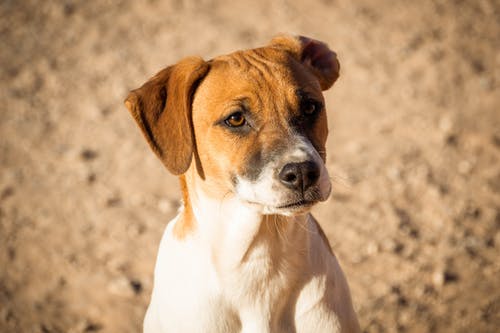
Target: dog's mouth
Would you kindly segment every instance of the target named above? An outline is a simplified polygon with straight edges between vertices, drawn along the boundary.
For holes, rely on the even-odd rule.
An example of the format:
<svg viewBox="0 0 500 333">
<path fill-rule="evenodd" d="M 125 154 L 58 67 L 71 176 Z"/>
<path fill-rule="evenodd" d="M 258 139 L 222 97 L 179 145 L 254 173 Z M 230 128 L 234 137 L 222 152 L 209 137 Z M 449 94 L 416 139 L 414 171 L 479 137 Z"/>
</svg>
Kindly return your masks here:
<svg viewBox="0 0 500 333">
<path fill-rule="evenodd" d="M 314 200 L 307 200 L 303 199 L 298 201 L 290 202 L 276 206 L 266 206 L 256 202 L 248 201 L 246 202 L 251 205 L 264 207 L 264 214 L 281 214 L 289 216 L 290 215 L 301 214 L 307 212 L 312 206 L 318 202 Z"/>
<path fill-rule="evenodd" d="M 315 201 L 305 200 L 300 200 L 298 201 L 290 203 L 287 203 L 283 205 L 278 206 L 275 208 L 281 209 L 285 209 L 304 208 L 309 207 L 315 204 L 316 203 Z"/>
</svg>

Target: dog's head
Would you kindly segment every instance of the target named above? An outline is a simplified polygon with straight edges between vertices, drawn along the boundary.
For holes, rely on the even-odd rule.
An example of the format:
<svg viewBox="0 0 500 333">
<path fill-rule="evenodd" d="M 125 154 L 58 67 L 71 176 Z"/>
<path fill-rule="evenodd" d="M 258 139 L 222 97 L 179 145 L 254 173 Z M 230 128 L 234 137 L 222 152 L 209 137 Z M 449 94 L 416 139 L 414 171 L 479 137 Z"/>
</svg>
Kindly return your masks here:
<svg viewBox="0 0 500 333">
<path fill-rule="evenodd" d="M 325 157 L 325 144 L 328 132 L 325 105 L 322 91 L 331 87 L 338 77 L 339 65 L 335 54 L 324 43 L 304 37 L 281 36 L 274 39 L 265 47 L 237 52 L 206 61 L 196 57 L 187 58 L 163 70 L 141 87 L 131 92 L 125 103 L 142 130 L 151 147 L 169 170 L 176 175 L 187 173 L 196 175 L 196 182 L 204 194 L 219 199 L 232 196 L 247 204 L 255 207 L 265 214 L 291 214 L 304 213 L 316 202 L 326 200 L 331 188 L 328 173 L 324 165 Z"/>
</svg>

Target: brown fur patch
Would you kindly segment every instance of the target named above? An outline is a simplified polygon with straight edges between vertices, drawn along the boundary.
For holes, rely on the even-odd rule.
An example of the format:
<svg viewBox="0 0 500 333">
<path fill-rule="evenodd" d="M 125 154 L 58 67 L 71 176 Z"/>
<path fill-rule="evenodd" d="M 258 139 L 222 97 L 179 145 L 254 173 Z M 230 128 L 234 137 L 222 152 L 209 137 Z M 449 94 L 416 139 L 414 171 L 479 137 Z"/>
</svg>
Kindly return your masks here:
<svg viewBox="0 0 500 333">
<path fill-rule="evenodd" d="M 183 239 L 189 234 L 193 232 L 196 227 L 196 222 L 193 215 L 191 203 L 189 199 L 188 189 L 187 187 L 186 180 L 184 175 L 179 177 L 180 185 L 182 193 L 184 209 L 181 217 L 176 222 L 173 229 L 173 233 L 175 237 L 179 239 Z"/>
<path fill-rule="evenodd" d="M 209 68 L 208 64 L 198 57 L 192 57 L 182 60 L 177 64 L 164 69 L 138 89 L 132 91 L 127 98 L 125 104 L 133 116 L 151 147 L 170 172 L 177 175 L 185 172 L 190 165 L 193 153 L 194 141 L 192 133 L 191 114 L 192 97 L 197 84 L 207 72 Z"/>
</svg>

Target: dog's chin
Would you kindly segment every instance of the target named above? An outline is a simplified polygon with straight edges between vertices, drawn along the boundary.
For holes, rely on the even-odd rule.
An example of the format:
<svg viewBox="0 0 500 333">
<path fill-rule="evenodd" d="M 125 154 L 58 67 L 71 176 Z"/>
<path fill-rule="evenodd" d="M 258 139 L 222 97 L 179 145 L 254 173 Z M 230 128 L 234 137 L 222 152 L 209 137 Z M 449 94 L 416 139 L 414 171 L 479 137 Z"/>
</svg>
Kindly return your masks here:
<svg viewBox="0 0 500 333">
<path fill-rule="evenodd" d="M 294 202 L 286 203 L 286 204 L 271 208 L 273 214 L 288 216 L 292 216 L 303 215 L 309 213 L 311 209 L 318 201 L 313 201 L 302 200 Z"/>
<path fill-rule="evenodd" d="M 309 213 L 312 207 L 321 200 L 307 200 L 303 199 L 301 200 L 291 201 L 287 201 L 282 204 L 275 205 L 271 205 L 249 201 L 246 201 L 248 205 L 252 206 L 258 210 L 264 215 L 275 215 L 292 216 L 303 215 Z"/>
<path fill-rule="evenodd" d="M 244 193 L 238 193 L 237 188 L 235 192 L 241 202 L 264 215 L 273 215 L 294 216 L 307 214 L 315 204 L 327 200 L 331 191 L 331 187 L 328 182 L 322 189 L 320 186 L 310 188 L 304 194 L 299 194 L 295 192 L 283 193 L 266 193 L 269 195 L 261 197 L 257 195 L 245 196 Z M 259 193 L 257 191 L 250 192 L 253 194 Z"/>
</svg>

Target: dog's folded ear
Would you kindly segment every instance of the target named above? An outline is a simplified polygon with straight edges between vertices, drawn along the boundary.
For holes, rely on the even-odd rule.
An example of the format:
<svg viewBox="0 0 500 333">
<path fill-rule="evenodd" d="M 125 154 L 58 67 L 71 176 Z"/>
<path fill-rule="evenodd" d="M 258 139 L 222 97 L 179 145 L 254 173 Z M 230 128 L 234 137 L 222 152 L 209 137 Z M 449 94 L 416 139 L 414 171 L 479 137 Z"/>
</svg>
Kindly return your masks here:
<svg viewBox="0 0 500 333">
<path fill-rule="evenodd" d="M 191 113 L 192 101 L 196 88 L 209 69 L 209 65 L 202 59 L 198 57 L 189 57 L 172 66 L 165 68 L 139 88 L 130 92 L 125 102 L 127 107 L 141 129 L 150 146 L 170 172 L 176 175 L 182 174 L 189 168 L 194 150 L 194 140 Z"/>
<path fill-rule="evenodd" d="M 270 42 L 272 46 L 284 49 L 292 54 L 295 58 L 306 66 L 318 79 L 322 90 L 326 90 L 330 88 L 339 77 L 340 64 L 338 62 L 336 53 L 329 49 L 328 45 L 320 41 L 312 39 L 307 37 L 301 36 L 279 35 Z"/>
</svg>

